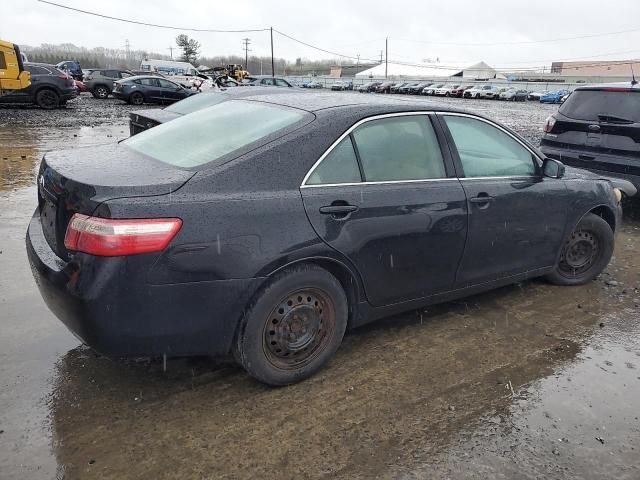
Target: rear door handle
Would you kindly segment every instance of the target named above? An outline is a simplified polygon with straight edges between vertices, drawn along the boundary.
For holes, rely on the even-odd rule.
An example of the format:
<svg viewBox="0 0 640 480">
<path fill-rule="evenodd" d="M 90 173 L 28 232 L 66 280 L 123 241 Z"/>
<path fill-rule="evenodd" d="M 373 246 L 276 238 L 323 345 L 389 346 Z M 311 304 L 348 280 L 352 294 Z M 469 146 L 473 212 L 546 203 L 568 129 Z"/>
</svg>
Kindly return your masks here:
<svg viewBox="0 0 640 480">
<path fill-rule="evenodd" d="M 487 195 L 478 195 L 480 196 L 470 198 L 469 200 L 471 203 L 478 204 L 482 204 L 492 202 L 495 198 Z"/>
<path fill-rule="evenodd" d="M 332 205 L 328 206 L 324 206 L 319 208 L 320 214 L 327 214 L 339 216 L 343 216 L 358 210 L 358 207 L 354 205 Z"/>
</svg>

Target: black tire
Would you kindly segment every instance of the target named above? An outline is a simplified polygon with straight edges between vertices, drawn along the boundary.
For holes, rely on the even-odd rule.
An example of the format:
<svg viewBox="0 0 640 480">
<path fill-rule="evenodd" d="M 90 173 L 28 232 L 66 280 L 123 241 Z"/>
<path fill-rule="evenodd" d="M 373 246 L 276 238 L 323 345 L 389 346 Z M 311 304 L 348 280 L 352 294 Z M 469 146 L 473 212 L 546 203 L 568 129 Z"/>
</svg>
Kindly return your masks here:
<svg viewBox="0 0 640 480">
<path fill-rule="evenodd" d="M 285 270 L 275 275 L 250 304 L 242 320 L 234 347 L 234 357 L 253 378 L 272 386 L 281 386 L 298 382 L 311 376 L 325 365 L 340 345 L 347 325 L 348 311 L 347 297 L 339 281 L 327 271 L 315 265 L 300 265 Z"/>
<path fill-rule="evenodd" d="M 48 110 L 54 109 L 58 107 L 60 103 L 60 97 L 57 92 L 49 88 L 43 88 L 36 93 L 35 101 L 38 106 L 43 109 Z"/>
<path fill-rule="evenodd" d="M 610 226 L 604 219 L 597 215 L 590 213 L 583 217 L 563 246 L 558 264 L 553 272 L 545 277 L 553 284 L 568 286 L 580 285 L 590 282 L 606 268 L 612 256 L 614 247 L 614 234 Z"/>
<path fill-rule="evenodd" d="M 107 99 L 108 97 L 111 92 L 109 88 L 107 86 L 103 85 L 97 85 L 92 92 L 95 98 L 103 99 Z"/>
<path fill-rule="evenodd" d="M 134 105 L 142 105 L 144 102 L 144 95 L 139 92 L 135 92 L 130 95 L 129 99 L 129 103 L 133 104 Z"/>
</svg>

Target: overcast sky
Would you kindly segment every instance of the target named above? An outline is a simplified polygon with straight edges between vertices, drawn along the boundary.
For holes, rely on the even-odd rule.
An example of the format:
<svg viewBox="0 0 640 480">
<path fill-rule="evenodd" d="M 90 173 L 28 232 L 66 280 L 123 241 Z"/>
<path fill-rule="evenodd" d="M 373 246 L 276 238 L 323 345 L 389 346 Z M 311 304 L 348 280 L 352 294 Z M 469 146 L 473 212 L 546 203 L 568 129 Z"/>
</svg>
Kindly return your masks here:
<svg viewBox="0 0 640 480">
<path fill-rule="evenodd" d="M 89 2 L 85 0 L 52 0 L 59 3 L 104 14 L 153 23 L 208 29 L 233 29 L 273 27 L 308 43 L 343 54 L 379 59 L 385 37 L 389 36 L 389 59 L 405 62 L 420 62 L 426 58 L 439 58 L 443 64 L 485 61 L 494 66 L 547 65 L 553 60 L 627 59 L 640 57 L 640 0 L 619 0 L 609 6 L 597 0 L 541 0 L 526 2 L 514 0 L 465 0 L 440 2 L 423 0 L 385 1 L 310 1 L 244 0 L 240 1 L 180 0 L 111 0 L 104 2 Z M 169 54 L 168 47 L 175 46 L 175 35 L 185 33 L 201 42 L 203 55 L 243 54 L 241 38 L 251 37 L 251 55 L 269 55 L 269 32 L 233 33 L 199 33 L 138 26 L 76 13 L 32 0 L 4 1 L 0 15 L 0 38 L 20 44 L 37 45 L 44 43 L 73 43 L 80 46 L 123 48 L 127 38 L 132 48 Z M 293 60 L 297 57 L 314 58 L 334 58 L 275 34 L 275 55 Z M 638 31 L 601 37 L 532 44 L 516 43 L 634 29 Z M 478 43 L 504 43 L 487 46 Z M 446 42 L 470 45 L 451 45 Z"/>
</svg>

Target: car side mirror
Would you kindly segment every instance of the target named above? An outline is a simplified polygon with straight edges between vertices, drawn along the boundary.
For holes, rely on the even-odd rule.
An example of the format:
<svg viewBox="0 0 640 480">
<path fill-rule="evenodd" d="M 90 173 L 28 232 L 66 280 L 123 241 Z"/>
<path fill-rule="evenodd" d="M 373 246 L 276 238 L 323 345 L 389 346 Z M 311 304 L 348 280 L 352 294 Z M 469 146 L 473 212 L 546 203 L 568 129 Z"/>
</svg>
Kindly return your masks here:
<svg viewBox="0 0 640 480">
<path fill-rule="evenodd" d="M 559 179 L 563 177 L 565 173 L 565 167 L 563 163 L 557 160 L 549 158 L 545 158 L 543 162 L 543 175 L 547 177 Z"/>
</svg>

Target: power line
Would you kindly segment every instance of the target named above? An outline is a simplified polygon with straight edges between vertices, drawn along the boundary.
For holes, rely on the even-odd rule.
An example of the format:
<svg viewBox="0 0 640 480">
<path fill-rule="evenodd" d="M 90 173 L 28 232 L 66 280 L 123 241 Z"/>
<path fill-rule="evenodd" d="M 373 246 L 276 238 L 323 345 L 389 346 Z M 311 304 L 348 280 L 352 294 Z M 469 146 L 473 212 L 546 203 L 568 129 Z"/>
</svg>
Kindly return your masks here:
<svg viewBox="0 0 640 480">
<path fill-rule="evenodd" d="M 355 60 L 359 60 L 357 56 L 346 55 L 324 49 L 300 40 L 278 30 L 277 31 L 274 27 L 273 31 L 284 37 L 313 49 L 339 57 L 351 59 Z M 367 60 L 373 62 L 377 62 L 377 60 L 367 59 L 360 58 L 360 60 Z"/>
<path fill-rule="evenodd" d="M 72 11 L 85 14 L 116 21 L 146 26 L 160 28 L 175 30 L 199 32 L 222 33 L 238 33 L 255 32 L 268 31 L 268 28 L 256 29 L 242 29 L 234 30 L 212 29 L 203 29 L 173 26 L 169 25 L 155 24 L 106 15 L 97 13 L 68 6 L 45 0 L 37 0 L 38 2 L 69 10 Z"/>
<path fill-rule="evenodd" d="M 421 43 L 435 45 L 468 46 L 466 47 L 483 46 L 519 45 L 545 43 L 549 43 L 599 37 L 617 35 L 631 33 L 640 32 L 640 28 L 634 28 L 636 29 L 623 30 L 611 32 L 606 32 L 580 35 L 569 37 L 565 37 L 549 39 L 544 39 L 525 41 L 520 41 L 516 42 L 512 41 L 481 43 L 476 42 L 470 43 L 448 42 L 443 42 L 407 39 L 395 38 L 393 40 L 411 43 Z"/>
</svg>

